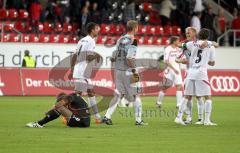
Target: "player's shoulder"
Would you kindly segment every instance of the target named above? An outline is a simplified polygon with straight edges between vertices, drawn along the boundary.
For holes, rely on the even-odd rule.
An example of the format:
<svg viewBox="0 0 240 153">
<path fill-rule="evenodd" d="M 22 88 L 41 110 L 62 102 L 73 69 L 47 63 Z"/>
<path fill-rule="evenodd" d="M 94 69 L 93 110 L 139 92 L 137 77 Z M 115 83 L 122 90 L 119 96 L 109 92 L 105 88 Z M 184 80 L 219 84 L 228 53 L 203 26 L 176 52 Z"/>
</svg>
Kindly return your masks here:
<svg viewBox="0 0 240 153">
<path fill-rule="evenodd" d="M 88 35 L 84 37 L 79 40 L 79 43 L 90 43 L 95 42 L 93 38 L 90 36 Z"/>
</svg>

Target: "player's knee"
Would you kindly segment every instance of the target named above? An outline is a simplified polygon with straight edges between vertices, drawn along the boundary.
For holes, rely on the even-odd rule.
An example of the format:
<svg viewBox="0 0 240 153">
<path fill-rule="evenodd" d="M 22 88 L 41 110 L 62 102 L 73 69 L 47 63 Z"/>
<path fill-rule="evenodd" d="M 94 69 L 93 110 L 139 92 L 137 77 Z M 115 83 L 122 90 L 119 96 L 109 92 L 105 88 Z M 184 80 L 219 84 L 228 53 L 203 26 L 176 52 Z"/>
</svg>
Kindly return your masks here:
<svg viewBox="0 0 240 153">
<path fill-rule="evenodd" d="M 205 100 L 210 100 L 211 98 L 211 96 L 209 95 L 207 96 L 205 96 Z"/>
<path fill-rule="evenodd" d="M 182 85 L 177 85 L 176 88 L 178 91 L 182 91 Z"/>
<path fill-rule="evenodd" d="M 186 98 L 184 99 L 191 100 L 192 98 L 192 96 L 188 95 L 183 96 Z"/>
</svg>

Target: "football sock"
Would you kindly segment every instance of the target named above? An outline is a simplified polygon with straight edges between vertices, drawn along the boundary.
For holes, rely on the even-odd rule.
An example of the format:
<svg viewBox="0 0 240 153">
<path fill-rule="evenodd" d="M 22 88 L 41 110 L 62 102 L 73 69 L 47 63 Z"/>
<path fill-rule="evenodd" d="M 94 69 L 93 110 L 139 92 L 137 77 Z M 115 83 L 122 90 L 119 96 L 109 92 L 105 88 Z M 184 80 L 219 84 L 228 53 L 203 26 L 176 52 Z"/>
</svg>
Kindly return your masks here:
<svg viewBox="0 0 240 153">
<path fill-rule="evenodd" d="M 141 116 L 142 118 L 142 103 L 140 97 L 137 96 L 134 103 L 135 113 L 135 118 L 137 122 L 141 122 L 142 120 Z"/>
<path fill-rule="evenodd" d="M 178 113 L 177 118 L 182 119 L 183 113 L 185 111 L 187 103 L 188 100 L 184 98 L 183 97 L 182 101 L 181 105 L 180 105 Z"/>
<path fill-rule="evenodd" d="M 181 105 L 182 97 L 182 91 L 178 91 L 176 92 L 177 106 L 179 107 Z"/>
<path fill-rule="evenodd" d="M 165 94 L 164 93 L 163 91 L 160 91 L 159 94 L 157 101 L 157 104 L 162 104 L 163 99 Z"/>
<path fill-rule="evenodd" d="M 51 110 L 46 113 L 46 115 L 42 120 L 38 121 L 38 124 L 42 126 L 43 125 L 59 117 L 60 115 L 60 114 L 57 110 L 53 109 Z"/>
<path fill-rule="evenodd" d="M 211 113 L 212 109 L 212 101 L 210 100 L 206 100 L 205 103 L 205 122 L 210 122 Z"/>
<path fill-rule="evenodd" d="M 113 98 L 111 100 L 109 104 L 109 107 L 105 115 L 106 118 L 110 119 L 112 115 L 116 109 L 117 105 L 120 101 L 121 100 L 120 95 L 116 94 L 115 94 Z"/>
<path fill-rule="evenodd" d="M 192 108 L 193 104 L 192 100 L 188 100 L 186 107 L 186 111 L 185 112 L 187 116 L 187 120 L 191 120 L 192 118 Z"/>
<path fill-rule="evenodd" d="M 88 100 L 90 105 L 93 110 L 93 112 L 95 116 L 95 118 L 100 119 L 101 117 L 99 113 L 98 112 L 98 108 L 96 103 L 96 99 L 94 95 L 93 97 L 88 97 Z"/>
<path fill-rule="evenodd" d="M 204 107 L 204 103 L 202 99 L 203 98 L 198 98 L 197 101 L 198 117 L 199 120 L 203 120 Z"/>
</svg>

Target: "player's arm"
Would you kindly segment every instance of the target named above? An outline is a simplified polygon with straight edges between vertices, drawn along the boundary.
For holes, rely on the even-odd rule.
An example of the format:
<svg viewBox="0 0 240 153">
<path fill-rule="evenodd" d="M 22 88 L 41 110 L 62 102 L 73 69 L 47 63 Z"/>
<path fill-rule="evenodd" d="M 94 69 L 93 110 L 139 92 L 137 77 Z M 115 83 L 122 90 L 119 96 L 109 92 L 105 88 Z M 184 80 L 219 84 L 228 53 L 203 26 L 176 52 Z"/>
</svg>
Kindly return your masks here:
<svg viewBox="0 0 240 153">
<path fill-rule="evenodd" d="M 87 61 L 90 62 L 96 59 L 99 63 L 101 57 L 98 53 L 94 52 L 95 53 L 91 55 L 87 55 L 86 58 Z"/>
<path fill-rule="evenodd" d="M 77 57 L 77 53 L 74 53 L 72 57 L 70 62 L 71 66 L 71 68 L 70 72 L 68 76 L 69 80 L 71 80 L 73 76 L 74 67 L 76 63 Z"/>
<path fill-rule="evenodd" d="M 213 66 L 215 65 L 215 49 L 212 45 L 210 52 L 210 55 L 208 63 L 208 65 Z"/>
</svg>

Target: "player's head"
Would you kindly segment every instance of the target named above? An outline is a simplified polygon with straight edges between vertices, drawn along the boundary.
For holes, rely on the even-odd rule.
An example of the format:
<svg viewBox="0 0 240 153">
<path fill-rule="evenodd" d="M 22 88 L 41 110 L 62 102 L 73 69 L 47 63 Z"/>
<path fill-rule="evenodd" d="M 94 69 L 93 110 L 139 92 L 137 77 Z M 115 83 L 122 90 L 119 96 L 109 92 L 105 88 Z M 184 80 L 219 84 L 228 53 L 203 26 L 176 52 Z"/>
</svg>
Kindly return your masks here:
<svg viewBox="0 0 240 153">
<path fill-rule="evenodd" d="M 171 36 L 170 39 L 170 45 L 178 46 L 178 45 L 180 42 L 180 38 L 177 36 Z"/>
<path fill-rule="evenodd" d="M 87 33 L 89 35 L 94 36 L 92 37 L 97 37 L 100 30 L 100 29 L 99 25 L 93 22 L 89 22 L 86 27 Z"/>
<path fill-rule="evenodd" d="M 138 22 L 134 20 L 129 20 L 127 23 L 126 27 L 126 31 L 129 33 L 130 32 L 134 32 L 132 33 L 136 34 L 138 30 Z"/>
<path fill-rule="evenodd" d="M 196 39 L 197 32 L 195 28 L 193 27 L 187 27 L 185 30 L 185 34 L 188 41 L 191 41 Z"/>
<path fill-rule="evenodd" d="M 58 102 L 62 100 L 62 99 L 66 97 L 67 94 L 63 92 L 59 93 L 56 97 L 56 102 Z"/>
<path fill-rule="evenodd" d="M 207 40 L 209 38 L 209 34 L 210 34 L 208 29 L 204 28 L 202 28 L 199 33 L 198 36 L 200 40 Z"/>
</svg>

